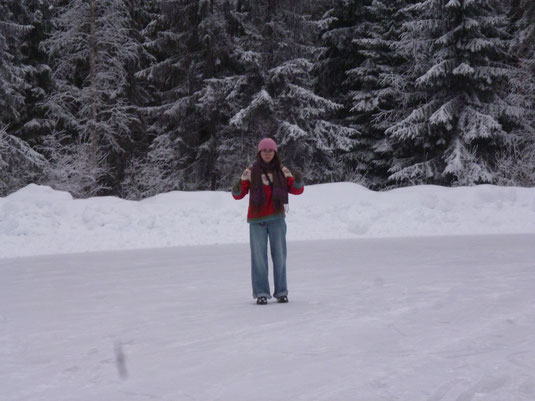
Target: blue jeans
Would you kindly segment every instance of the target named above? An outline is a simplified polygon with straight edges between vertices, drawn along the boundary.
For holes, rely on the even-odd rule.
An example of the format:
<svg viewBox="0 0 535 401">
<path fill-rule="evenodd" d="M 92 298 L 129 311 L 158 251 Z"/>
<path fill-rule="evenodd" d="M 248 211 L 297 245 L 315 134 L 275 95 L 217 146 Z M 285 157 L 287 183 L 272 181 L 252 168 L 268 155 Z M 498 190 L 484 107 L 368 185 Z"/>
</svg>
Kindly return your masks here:
<svg viewBox="0 0 535 401">
<path fill-rule="evenodd" d="M 259 223 L 250 223 L 251 270 L 253 297 L 255 298 L 262 297 L 271 298 L 268 274 L 268 264 L 267 245 L 269 240 L 273 265 L 274 286 L 275 290 L 273 296 L 278 297 L 288 295 L 286 276 L 286 259 L 287 255 L 286 238 L 287 229 L 284 217 L 271 220 Z"/>
</svg>

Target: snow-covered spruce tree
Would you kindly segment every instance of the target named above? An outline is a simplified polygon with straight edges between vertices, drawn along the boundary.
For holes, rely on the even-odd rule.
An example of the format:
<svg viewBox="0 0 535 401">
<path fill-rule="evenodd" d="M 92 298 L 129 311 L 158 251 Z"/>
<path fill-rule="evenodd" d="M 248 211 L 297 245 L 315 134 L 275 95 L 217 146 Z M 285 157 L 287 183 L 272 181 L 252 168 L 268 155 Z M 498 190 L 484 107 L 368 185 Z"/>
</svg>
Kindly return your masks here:
<svg viewBox="0 0 535 401">
<path fill-rule="evenodd" d="M 396 182 L 407 184 L 430 183 L 449 185 L 467 185 L 496 182 L 495 165 L 495 153 L 505 146 L 511 131 L 522 110 L 509 101 L 510 92 L 508 83 L 513 69 L 508 63 L 508 49 L 507 22 L 501 0 L 425 0 L 407 8 L 414 17 L 404 25 L 403 37 L 399 47 L 409 59 L 413 59 L 406 70 L 408 75 L 414 71 L 415 90 L 423 101 L 419 102 L 406 117 L 386 131 L 395 150 L 390 179 Z"/>
<path fill-rule="evenodd" d="M 23 25 L 15 22 L 20 11 L 18 9 L 20 5 L 18 0 L 8 0 L 0 2 L 0 124 L 5 124 L 16 125 L 20 116 L 19 114 L 24 102 L 24 97 L 23 90 L 25 89 L 24 72 L 21 63 L 20 45 L 22 42 L 22 37 L 30 31 L 32 27 L 28 25 Z"/>
<path fill-rule="evenodd" d="M 20 111 L 18 121 L 12 127 L 23 138 L 35 147 L 42 141 L 43 137 L 49 134 L 51 130 L 51 121 L 45 117 L 46 110 L 42 104 L 52 86 L 51 71 L 46 53 L 40 48 L 40 44 L 47 36 L 51 28 L 52 9 L 49 4 L 40 0 L 23 0 L 18 3 L 17 22 L 33 28 L 23 36 L 20 41 L 21 67 L 24 71 L 24 78 L 25 84 L 23 85 L 24 105 Z"/>
<path fill-rule="evenodd" d="M 173 1 L 161 0 L 159 4 L 159 15 L 144 29 L 150 39 L 145 45 L 155 58 L 151 66 L 139 72 L 136 76 L 156 88 L 153 105 L 143 109 L 151 122 L 150 133 L 155 137 L 145 158 L 132 163 L 131 188 L 128 197 L 141 197 L 177 189 L 214 189 L 220 186 L 217 170 L 217 147 L 229 116 L 235 109 L 233 95 L 234 88 L 246 85 L 246 80 L 234 72 L 233 48 L 226 21 L 230 10 L 230 1 L 195 1 L 191 0 Z"/>
<path fill-rule="evenodd" d="M 14 191 L 31 183 L 39 180 L 44 169 L 46 169 L 47 163 L 43 156 L 35 151 L 23 140 L 8 133 L 2 128 L 0 128 L 0 197 L 5 196 Z"/>
<path fill-rule="evenodd" d="M 345 172 L 340 158 L 352 147 L 354 130 L 332 122 L 330 118 L 343 106 L 315 93 L 316 79 L 313 71 L 320 49 L 316 43 L 317 36 L 325 23 L 316 13 L 323 2 L 270 0 L 271 1 L 241 2 L 239 10 L 242 14 L 240 21 L 242 35 L 239 40 L 242 57 L 256 60 L 259 69 L 250 72 L 254 79 L 253 92 L 245 96 L 246 101 L 240 111 L 229 121 L 237 130 L 238 135 L 246 136 L 256 143 L 262 136 L 273 136 L 281 146 L 282 156 L 290 167 L 296 166 L 305 170 L 305 176 L 312 182 L 340 180 Z"/>
<path fill-rule="evenodd" d="M 320 32 L 320 38 L 321 51 L 315 66 L 315 74 L 317 78 L 318 93 L 323 96 L 329 97 L 340 103 L 347 103 L 349 89 L 347 82 L 346 72 L 357 64 L 363 63 L 364 59 L 362 55 L 355 53 L 352 44 L 353 39 L 358 35 L 359 24 L 365 20 L 363 13 L 370 1 L 361 2 L 355 1 L 334 0 L 321 18 L 322 24 Z"/>
<path fill-rule="evenodd" d="M 500 152 L 497 158 L 498 171 L 500 184 L 508 185 L 535 186 L 535 49 L 535 3 L 531 1 L 518 0 L 510 2 L 511 28 L 512 37 L 511 48 L 516 64 L 516 72 L 512 75 L 510 82 L 512 90 L 510 100 L 519 107 L 526 110 L 518 120 L 515 128 L 512 133 L 509 146 Z"/>
<path fill-rule="evenodd" d="M 402 107 L 401 90 L 404 84 L 398 69 L 405 59 L 393 45 L 399 38 L 404 15 L 399 10 L 408 4 L 407 0 L 385 1 L 343 1 L 339 0 L 329 14 L 332 21 L 322 37 L 326 49 L 318 65 L 322 86 L 327 93 L 345 106 L 342 118 L 345 125 L 358 131 L 355 145 L 345 158 L 345 163 L 351 174 L 346 178 L 373 188 L 383 187 L 388 176 L 387 171 L 390 165 L 391 149 L 385 138 L 385 129 L 398 120 Z"/>
<path fill-rule="evenodd" d="M 25 4 L 18 1 L 2 1 L 0 5 L 0 196 L 3 196 L 39 179 L 46 164 L 45 160 L 37 153 L 31 147 L 21 136 L 20 128 L 25 112 L 25 93 L 30 87 L 25 80 L 25 72 L 27 68 L 24 64 L 22 51 L 25 37 L 31 32 L 32 26 L 24 23 L 23 15 L 27 12 Z"/>
<path fill-rule="evenodd" d="M 138 117 L 130 127 L 130 135 L 128 143 L 124 143 L 122 153 L 117 155 L 112 161 L 117 172 L 116 177 L 118 188 L 113 192 L 122 197 L 127 197 L 131 187 L 135 185 L 132 179 L 137 173 L 136 161 L 140 159 L 146 155 L 152 138 L 148 133 L 148 123 L 142 112 L 142 108 L 153 103 L 155 88 L 151 83 L 136 78 L 135 74 L 150 65 L 154 61 L 154 57 L 144 48 L 143 43 L 148 40 L 145 29 L 154 18 L 158 11 L 157 0 L 124 0 L 129 12 L 131 27 L 130 32 L 131 38 L 138 44 L 137 48 L 138 52 L 135 62 L 129 62 L 126 67 L 128 85 L 127 90 L 128 101 L 132 104 L 131 109 Z"/>
<path fill-rule="evenodd" d="M 55 86 L 44 104 L 48 111 L 48 117 L 55 122 L 53 135 L 49 136 L 45 145 L 46 154 L 53 166 L 49 179 L 51 185 L 80 197 L 100 194 L 116 184 L 118 173 L 115 168 L 117 159 L 121 158 L 126 146 L 131 142 L 130 132 L 133 125 L 139 124 L 138 117 L 129 97 L 131 85 L 128 79 L 128 66 L 136 63 L 139 53 L 139 46 L 131 34 L 131 21 L 124 0 L 72 0 L 66 3 L 62 1 L 56 3 L 56 12 L 50 37 L 42 43 L 51 60 Z"/>
<path fill-rule="evenodd" d="M 532 61 L 535 57 L 535 2 L 528 0 L 514 0 L 507 3 L 510 3 L 510 12 L 514 27 L 513 29 L 514 37 L 512 44 L 516 54 L 522 58 L 531 60 L 530 66 L 535 72 L 535 61 Z"/>
</svg>

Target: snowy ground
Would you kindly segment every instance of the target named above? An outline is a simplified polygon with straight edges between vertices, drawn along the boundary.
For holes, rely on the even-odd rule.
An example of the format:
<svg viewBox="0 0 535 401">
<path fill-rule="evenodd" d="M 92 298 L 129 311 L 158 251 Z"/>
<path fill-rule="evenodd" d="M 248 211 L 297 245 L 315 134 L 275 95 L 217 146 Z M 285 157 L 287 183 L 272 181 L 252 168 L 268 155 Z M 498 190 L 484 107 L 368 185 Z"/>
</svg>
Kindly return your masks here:
<svg viewBox="0 0 535 401">
<path fill-rule="evenodd" d="M 535 401 L 535 189 L 484 187 L 465 188 L 415 187 L 380 193 L 371 192 L 355 184 L 330 184 L 307 187 L 303 196 L 291 197 L 288 218 L 290 304 L 258 306 L 251 299 L 246 201 L 236 202 L 225 192 L 168 193 L 138 202 L 109 198 L 73 200 L 70 195 L 33 184 L 0 200 L 0 401 L 236 401 L 289 400 L 424 401 Z"/>
<path fill-rule="evenodd" d="M 107 250 L 153 248 L 174 246 L 243 243 L 248 243 L 248 227 L 245 221 L 248 198 L 236 202 L 228 192 L 174 192 L 163 194 L 138 202 L 127 201 L 111 197 L 75 200 L 67 193 L 55 191 L 48 187 L 32 185 L 0 200 L 0 258 L 9 257 Z M 287 215 L 290 240 L 354 239 L 363 238 L 445 235 L 535 233 L 535 188 L 500 187 L 485 185 L 475 187 L 446 188 L 434 186 L 411 187 L 385 192 L 372 192 L 356 184 L 339 183 L 307 186 L 303 195 L 290 197 L 290 209 Z"/>
<path fill-rule="evenodd" d="M 290 304 L 255 305 L 250 295 L 247 245 L 238 244 L 0 259 L 0 389 L 2 401 L 48 401 L 245 400 L 472 401 L 533 401 L 535 397 L 535 234 L 488 236 L 444 237 L 289 242 L 289 268 Z"/>
</svg>

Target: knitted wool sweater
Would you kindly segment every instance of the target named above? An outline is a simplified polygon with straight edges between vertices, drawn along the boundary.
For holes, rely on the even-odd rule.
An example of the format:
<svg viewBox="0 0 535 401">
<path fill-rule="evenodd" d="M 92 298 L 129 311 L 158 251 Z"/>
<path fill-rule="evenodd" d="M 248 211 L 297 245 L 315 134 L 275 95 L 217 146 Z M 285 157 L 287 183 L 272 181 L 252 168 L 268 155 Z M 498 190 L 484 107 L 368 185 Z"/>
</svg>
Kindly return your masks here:
<svg viewBox="0 0 535 401">
<path fill-rule="evenodd" d="M 258 223 L 277 218 L 283 218 L 285 215 L 284 209 L 281 211 L 277 211 L 274 206 L 272 196 L 272 192 L 269 180 L 273 180 L 272 174 L 268 172 L 269 178 L 264 174 L 261 175 L 264 186 L 264 190 L 266 195 L 266 201 L 262 204 L 260 208 L 255 208 L 249 203 L 247 218 L 248 223 Z M 304 183 L 300 182 L 296 183 L 294 178 L 289 169 L 283 166 L 281 168 L 287 181 L 288 189 L 288 193 L 295 195 L 299 195 L 303 193 L 304 189 Z M 251 167 L 248 167 L 243 173 L 241 177 L 241 186 L 240 193 L 232 192 L 233 197 L 238 200 L 244 198 L 249 192 L 251 185 Z"/>
</svg>

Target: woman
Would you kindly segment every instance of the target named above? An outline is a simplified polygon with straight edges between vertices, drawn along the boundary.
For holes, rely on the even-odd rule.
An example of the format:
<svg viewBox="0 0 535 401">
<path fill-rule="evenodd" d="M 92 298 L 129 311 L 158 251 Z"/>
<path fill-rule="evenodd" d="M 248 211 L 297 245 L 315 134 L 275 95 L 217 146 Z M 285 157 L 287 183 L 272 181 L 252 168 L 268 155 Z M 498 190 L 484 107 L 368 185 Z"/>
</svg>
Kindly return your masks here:
<svg viewBox="0 0 535 401">
<path fill-rule="evenodd" d="M 288 193 L 296 195 L 303 193 L 304 187 L 301 172 L 296 172 L 295 176 L 285 167 L 281 165 L 277 152 L 277 145 L 272 138 L 264 138 L 259 142 L 256 160 L 252 167 L 247 168 L 233 187 L 232 192 L 233 197 L 238 200 L 243 198 L 250 192 L 247 220 L 250 226 L 251 270 L 253 297 L 257 299 L 257 304 L 265 305 L 271 297 L 268 276 L 268 267 L 267 244 L 269 240 L 273 264 L 274 284 L 274 296 L 280 304 L 288 302 L 288 293 L 286 277 L 286 258 L 287 254 L 286 239 L 285 206 L 288 202 Z"/>
</svg>

